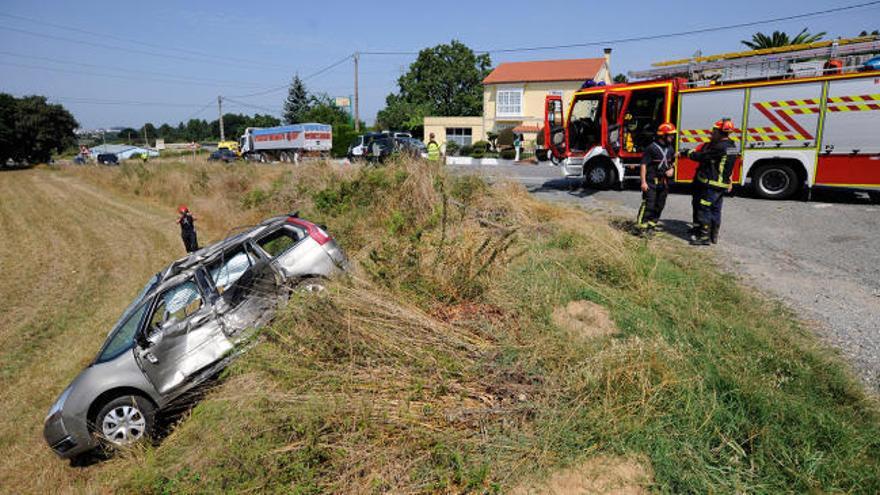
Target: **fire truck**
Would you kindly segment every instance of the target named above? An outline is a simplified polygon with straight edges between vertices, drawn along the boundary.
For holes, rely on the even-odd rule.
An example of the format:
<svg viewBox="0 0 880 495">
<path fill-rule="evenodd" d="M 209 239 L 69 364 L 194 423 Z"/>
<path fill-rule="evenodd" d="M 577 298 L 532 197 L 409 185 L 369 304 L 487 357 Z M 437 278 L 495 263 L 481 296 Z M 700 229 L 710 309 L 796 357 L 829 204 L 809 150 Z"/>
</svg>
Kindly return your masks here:
<svg viewBox="0 0 880 495">
<path fill-rule="evenodd" d="M 604 86 L 587 87 L 575 93 L 565 109 L 560 95 L 546 96 L 544 135 L 554 162 L 559 165 L 564 176 L 583 178 L 586 187 L 603 188 L 622 187 L 627 179 L 639 179 L 638 167 L 643 151 L 651 142 L 659 125 L 666 121 L 674 122 L 678 130 L 676 151 L 693 148 L 710 140 L 712 123 L 723 117 L 731 118 L 738 127 L 730 137 L 740 145 L 741 157 L 734 166 L 732 181 L 739 186 L 750 185 L 757 196 L 769 199 L 786 199 L 818 187 L 848 188 L 867 191 L 874 200 L 880 200 L 880 72 L 857 65 L 846 71 L 840 64 L 824 65 L 813 74 L 800 77 L 789 68 L 777 77 L 765 74 L 759 79 L 749 73 L 746 81 L 719 77 L 709 80 L 695 81 L 693 77 L 671 77 Z M 690 183 L 693 179 L 698 163 L 679 157 L 675 171 L 675 183 Z M 713 60 L 714 67 L 724 69 L 723 61 Z"/>
</svg>

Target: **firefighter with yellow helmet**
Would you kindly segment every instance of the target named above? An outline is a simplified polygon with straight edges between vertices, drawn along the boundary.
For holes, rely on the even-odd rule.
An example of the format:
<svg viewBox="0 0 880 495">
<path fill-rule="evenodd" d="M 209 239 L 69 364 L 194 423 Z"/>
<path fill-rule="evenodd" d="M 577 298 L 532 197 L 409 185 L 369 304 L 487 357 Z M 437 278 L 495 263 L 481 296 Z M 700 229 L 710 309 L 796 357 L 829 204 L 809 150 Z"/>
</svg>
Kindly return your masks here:
<svg viewBox="0 0 880 495">
<path fill-rule="evenodd" d="M 707 245 L 717 242 L 721 221 L 721 213 L 724 194 L 732 190 L 731 174 L 739 154 L 738 146 L 730 139 L 730 134 L 736 130 L 733 120 L 723 117 L 714 124 L 710 141 L 695 149 L 683 151 L 682 155 L 699 163 L 693 183 L 694 231 L 690 242 L 696 245 Z"/>
<path fill-rule="evenodd" d="M 674 174 L 675 150 L 675 135 L 678 131 L 671 122 L 665 122 L 658 127 L 655 140 L 645 149 L 640 166 L 640 173 L 642 196 L 643 201 L 640 207 L 637 219 L 637 225 L 642 233 L 649 234 L 657 227 L 657 223 L 665 206 L 669 188 L 669 180 Z"/>
</svg>

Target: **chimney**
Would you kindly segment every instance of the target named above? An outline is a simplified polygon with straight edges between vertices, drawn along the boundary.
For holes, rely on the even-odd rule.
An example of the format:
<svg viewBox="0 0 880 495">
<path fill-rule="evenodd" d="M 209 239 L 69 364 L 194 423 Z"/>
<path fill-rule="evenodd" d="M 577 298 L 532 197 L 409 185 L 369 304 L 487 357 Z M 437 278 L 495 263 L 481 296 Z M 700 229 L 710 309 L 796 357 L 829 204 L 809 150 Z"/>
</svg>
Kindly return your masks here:
<svg viewBox="0 0 880 495">
<path fill-rule="evenodd" d="M 603 50 L 604 54 L 605 62 L 607 73 L 607 79 L 609 80 L 614 79 L 611 70 L 611 56 L 612 48 L 606 48 Z"/>
</svg>

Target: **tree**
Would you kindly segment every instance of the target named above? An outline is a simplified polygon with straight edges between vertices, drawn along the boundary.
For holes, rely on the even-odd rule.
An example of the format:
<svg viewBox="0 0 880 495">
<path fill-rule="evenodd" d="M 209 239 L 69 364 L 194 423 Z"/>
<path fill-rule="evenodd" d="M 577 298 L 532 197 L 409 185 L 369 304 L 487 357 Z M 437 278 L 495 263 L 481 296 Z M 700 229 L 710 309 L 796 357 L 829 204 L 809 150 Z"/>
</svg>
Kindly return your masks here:
<svg viewBox="0 0 880 495">
<path fill-rule="evenodd" d="M 337 106 L 331 97 L 325 94 L 320 94 L 310 98 L 310 107 L 303 115 L 304 122 L 316 122 L 335 126 L 349 123 L 350 119 L 349 114 L 343 109 Z"/>
<path fill-rule="evenodd" d="M 864 30 L 860 32 L 858 36 L 860 37 L 873 36 L 880 36 L 880 31 L 876 30 L 874 30 L 869 33 L 868 31 Z"/>
<path fill-rule="evenodd" d="M 138 130 L 128 127 L 130 128 L 124 128 L 120 130 L 117 134 L 118 140 L 122 141 L 128 144 L 130 144 L 137 138 L 138 134 Z"/>
<path fill-rule="evenodd" d="M 76 144 L 74 130 L 79 126 L 74 117 L 61 105 L 48 103 L 44 96 L 30 96 L 19 98 L 6 94 L 0 94 L 0 165 L 4 165 L 9 158 L 17 162 L 37 163 L 50 161 L 52 153 L 59 153 Z"/>
<path fill-rule="evenodd" d="M 424 116 L 428 115 L 445 116 L 477 116 L 482 114 L 482 103 L 483 97 L 482 80 L 488 75 L 491 65 L 490 57 L 486 54 L 477 55 L 463 43 L 454 40 L 447 44 L 442 44 L 421 50 L 416 61 L 409 66 L 409 70 L 398 79 L 398 91 L 389 95 L 386 99 L 386 108 L 379 112 L 376 119 L 381 125 L 390 129 L 408 129 L 413 130 L 422 125 Z"/>
<path fill-rule="evenodd" d="M 283 117 L 286 124 L 293 124 L 303 122 L 303 115 L 310 109 L 310 98 L 303 82 L 297 74 L 293 78 L 288 91 L 288 95 L 283 106 Z"/>
<path fill-rule="evenodd" d="M 810 34 L 805 28 L 792 38 L 787 33 L 779 31 L 775 31 L 769 36 L 760 32 L 754 34 L 751 40 L 741 40 L 742 44 L 754 50 L 760 49 L 780 47 L 810 43 L 821 40 L 827 33 L 825 31 L 815 34 Z"/>
<path fill-rule="evenodd" d="M 621 73 L 618 74 L 613 77 L 613 83 L 617 84 L 618 83 L 627 83 L 628 79 L 626 75 Z"/>
</svg>

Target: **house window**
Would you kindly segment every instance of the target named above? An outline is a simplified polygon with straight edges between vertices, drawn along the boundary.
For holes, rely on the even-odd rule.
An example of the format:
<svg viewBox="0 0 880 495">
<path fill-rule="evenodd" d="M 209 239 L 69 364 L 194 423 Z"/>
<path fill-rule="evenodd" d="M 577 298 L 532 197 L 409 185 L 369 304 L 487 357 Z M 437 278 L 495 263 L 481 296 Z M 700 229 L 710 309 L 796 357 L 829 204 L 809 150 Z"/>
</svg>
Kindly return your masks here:
<svg viewBox="0 0 880 495">
<path fill-rule="evenodd" d="M 472 141 L 472 128 L 446 128 L 446 136 L 447 142 L 454 142 L 461 146 L 471 145 Z"/>
<path fill-rule="evenodd" d="M 522 103 L 523 91 L 520 87 L 516 89 L 498 89 L 496 96 L 496 116 L 501 117 L 518 117 L 522 115 Z"/>
</svg>

